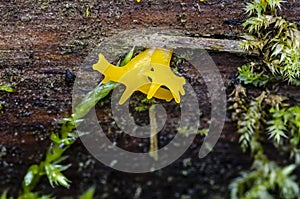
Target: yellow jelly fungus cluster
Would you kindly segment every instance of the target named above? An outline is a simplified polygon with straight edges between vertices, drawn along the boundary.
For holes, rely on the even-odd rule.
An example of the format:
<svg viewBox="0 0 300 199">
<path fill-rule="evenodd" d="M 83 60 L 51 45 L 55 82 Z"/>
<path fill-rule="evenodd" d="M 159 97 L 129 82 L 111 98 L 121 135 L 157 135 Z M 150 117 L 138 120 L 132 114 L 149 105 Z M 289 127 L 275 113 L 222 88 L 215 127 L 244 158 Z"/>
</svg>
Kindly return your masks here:
<svg viewBox="0 0 300 199">
<path fill-rule="evenodd" d="M 102 54 L 99 54 L 99 61 L 93 65 L 93 69 L 98 71 L 104 75 L 103 83 L 110 81 L 122 83 L 126 88 L 120 99 L 119 104 L 123 104 L 136 90 L 140 91 L 146 94 L 148 99 L 153 97 L 165 100 L 170 101 L 174 98 L 177 103 L 180 103 L 180 94 L 184 96 L 185 92 L 182 86 L 186 83 L 184 78 L 178 76 L 173 73 L 170 67 L 170 62 L 172 55 L 172 51 L 167 49 L 159 48 L 151 48 L 144 51 L 133 58 L 129 63 L 122 67 L 115 66 L 109 63 Z M 165 88 L 160 87 L 164 86 Z"/>
</svg>

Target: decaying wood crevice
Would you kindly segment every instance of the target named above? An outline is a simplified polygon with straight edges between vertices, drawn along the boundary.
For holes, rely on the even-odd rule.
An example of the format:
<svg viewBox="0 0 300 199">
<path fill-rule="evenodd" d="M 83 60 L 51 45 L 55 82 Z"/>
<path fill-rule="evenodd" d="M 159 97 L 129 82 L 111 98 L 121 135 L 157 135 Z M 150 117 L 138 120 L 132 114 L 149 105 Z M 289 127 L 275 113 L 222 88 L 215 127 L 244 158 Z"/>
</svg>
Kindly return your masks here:
<svg viewBox="0 0 300 199">
<path fill-rule="evenodd" d="M 252 59 L 239 47 L 240 41 L 229 38 L 239 38 L 243 33 L 241 25 L 246 16 L 243 8 L 246 1 L 216 0 L 209 0 L 202 3 L 198 1 L 165 0 L 149 1 L 143 0 L 139 3 L 132 1 L 114 0 L 96 1 L 92 0 L 80 1 L 37 1 L 26 0 L 22 1 L 0 1 L 0 83 L 11 83 L 16 91 L 12 93 L 0 92 L 0 101 L 4 107 L 0 114 L 0 193 L 7 188 L 16 195 L 20 186 L 21 181 L 29 165 L 40 161 L 49 143 L 49 135 L 55 126 L 55 119 L 66 117 L 71 114 L 72 93 L 72 80 L 68 78 L 70 74 L 75 74 L 88 54 L 104 39 L 114 35 L 124 30 L 130 30 L 150 28 L 161 28 L 167 30 L 175 30 L 182 33 L 181 35 L 169 35 L 162 39 L 174 44 L 202 48 L 207 49 L 222 74 L 225 85 L 229 85 L 236 72 L 236 68 Z M 191 150 L 190 154 L 192 158 L 189 173 L 182 173 L 182 170 L 189 170 L 179 162 L 160 172 L 141 175 L 120 173 L 116 171 L 112 171 L 95 160 L 91 156 L 79 142 L 68 151 L 69 159 L 73 166 L 66 174 L 73 182 L 71 189 L 67 190 L 59 188 L 52 191 L 58 195 L 77 195 L 92 184 L 100 184 L 98 190 L 103 193 L 108 192 L 112 198 L 132 198 L 140 183 L 144 188 L 141 194 L 161 198 L 177 198 L 173 195 L 184 194 L 192 185 L 199 196 L 208 197 L 210 191 L 218 190 L 222 194 L 228 193 L 227 186 L 231 179 L 237 176 L 239 171 L 247 167 L 250 160 L 247 155 L 243 155 L 233 135 L 235 127 L 233 123 L 227 122 L 220 140 L 214 152 L 208 157 L 202 160 L 198 160 L 196 147 Z M 300 1 L 293 4 L 286 3 L 280 12 L 283 16 L 299 25 L 300 21 Z M 289 95 L 295 99 L 299 99 L 298 89 L 286 85 L 280 92 Z M 40 190 L 50 190 L 46 180 L 39 186 Z M 133 37 L 130 45 L 135 45 Z M 109 108 L 103 109 L 104 114 Z M 195 175 L 200 175 L 196 180 Z M 166 186 L 161 186 L 161 182 Z"/>
</svg>

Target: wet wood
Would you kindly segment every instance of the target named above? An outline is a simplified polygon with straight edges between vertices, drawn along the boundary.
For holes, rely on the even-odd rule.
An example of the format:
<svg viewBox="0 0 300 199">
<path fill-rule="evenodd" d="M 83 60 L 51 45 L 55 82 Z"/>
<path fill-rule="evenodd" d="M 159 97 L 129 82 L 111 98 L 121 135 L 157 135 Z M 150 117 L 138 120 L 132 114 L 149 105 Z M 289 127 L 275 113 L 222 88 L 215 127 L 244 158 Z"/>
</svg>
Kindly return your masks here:
<svg viewBox="0 0 300 199">
<path fill-rule="evenodd" d="M 142 2 L 117 0 L 94 1 L 86 0 L 71 1 L 17 0 L 12 1 L 4 0 L 0 2 L 0 83 L 11 83 L 15 89 L 14 93 L 0 92 L 0 101 L 4 107 L 0 115 L 0 192 L 7 188 L 16 195 L 21 185 L 21 181 L 28 166 L 41 160 L 46 149 L 49 144 L 49 136 L 57 119 L 71 115 L 72 91 L 72 81 L 68 78 L 70 74 L 75 74 L 88 54 L 104 39 L 124 30 L 132 30 L 143 28 L 159 27 L 163 29 L 180 31 L 181 35 L 169 36 L 162 41 L 169 41 L 171 46 L 176 44 L 215 51 L 210 53 L 221 73 L 226 85 L 229 85 L 237 67 L 250 60 L 239 46 L 239 39 L 243 32 L 241 25 L 246 16 L 243 10 L 246 0 L 241 1 L 221 0 L 210 0 L 203 2 L 188 0 L 164 0 L 150 1 L 142 0 Z M 164 171 L 140 176 L 120 173 L 104 167 L 101 163 L 97 163 L 79 142 L 69 150 L 70 162 L 74 165 L 66 174 L 73 182 L 71 190 L 59 189 L 51 190 L 45 179 L 40 186 L 40 190 L 53 192 L 60 196 L 65 195 L 77 195 L 92 184 L 101 184 L 97 190 L 100 194 L 108 192 L 111 197 L 132 198 L 137 189 L 137 184 L 141 184 L 145 187 L 150 187 L 142 191 L 143 196 L 166 198 L 173 198 L 188 192 L 190 187 L 195 185 L 193 189 L 198 196 L 209 197 L 205 191 L 213 192 L 217 190 L 224 194 L 228 193 L 227 186 L 230 180 L 241 170 L 249 165 L 249 158 L 241 152 L 233 134 L 235 128 L 234 124 L 227 122 L 221 140 L 214 153 L 203 161 L 193 159 L 191 173 L 185 176 L 177 168 L 182 167 L 180 161 Z M 295 4 L 285 3 L 280 14 L 300 26 L 300 4 L 298 0 Z M 298 89 L 286 85 L 282 93 L 299 100 Z M 191 153 L 196 157 L 197 152 L 195 148 Z M 203 168 L 211 168 L 211 173 Z M 199 179 L 194 179 L 195 175 L 200 175 Z M 213 184 L 207 176 L 212 176 Z M 215 165 L 227 165 L 221 168 Z M 220 180 L 219 176 L 223 176 L 225 180 Z M 161 182 L 167 186 L 160 186 Z M 186 43 L 177 43 L 178 40 Z M 89 8 L 90 14 L 86 13 Z"/>
</svg>

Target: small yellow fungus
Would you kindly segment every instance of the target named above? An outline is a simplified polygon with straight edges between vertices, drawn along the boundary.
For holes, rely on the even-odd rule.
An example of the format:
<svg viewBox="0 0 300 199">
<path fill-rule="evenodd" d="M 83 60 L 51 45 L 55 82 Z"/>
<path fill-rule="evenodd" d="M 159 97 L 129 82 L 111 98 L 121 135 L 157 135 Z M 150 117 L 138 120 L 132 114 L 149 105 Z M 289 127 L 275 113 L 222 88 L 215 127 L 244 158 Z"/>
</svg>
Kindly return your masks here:
<svg viewBox="0 0 300 199">
<path fill-rule="evenodd" d="M 110 81 L 118 82 L 123 84 L 126 88 L 120 99 L 119 103 L 122 104 L 136 91 L 138 90 L 146 94 L 148 99 L 153 97 L 170 101 L 174 98 L 177 103 L 181 102 L 180 101 L 180 94 L 183 95 L 185 94 L 183 87 L 185 83 L 185 79 L 174 74 L 170 67 L 170 62 L 172 55 L 172 51 L 167 49 L 159 48 L 151 48 L 144 51 L 133 58 L 129 63 L 122 67 L 115 66 L 109 63 L 102 54 L 99 54 L 99 60 L 94 66 L 93 64 L 93 69 L 98 71 L 104 75 L 103 83 Z M 167 87 L 163 89 L 161 86 Z"/>
</svg>

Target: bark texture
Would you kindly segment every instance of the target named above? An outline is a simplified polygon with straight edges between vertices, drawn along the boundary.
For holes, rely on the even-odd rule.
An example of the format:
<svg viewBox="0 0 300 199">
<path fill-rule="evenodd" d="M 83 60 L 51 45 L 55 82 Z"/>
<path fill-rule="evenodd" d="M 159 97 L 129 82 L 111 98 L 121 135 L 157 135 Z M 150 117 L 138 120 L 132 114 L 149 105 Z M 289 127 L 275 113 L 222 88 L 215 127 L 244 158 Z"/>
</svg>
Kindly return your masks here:
<svg viewBox="0 0 300 199">
<path fill-rule="evenodd" d="M 57 119 L 71 115 L 72 87 L 72 73 L 76 73 L 82 62 L 91 50 L 104 39 L 121 31 L 140 28 L 155 27 L 178 30 L 185 33 L 185 37 L 195 37 L 205 43 L 212 41 L 222 43 L 224 39 L 235 44 L 243 32 L 241 25 L 246 16 L 243 9 L 246 1 L 216 0 L 208 0 L 203 3 L 191 0 L 162 0 L 152 1 L 142 0 L 142 2 L 117 0 L 94 1 L 82 0 L 71 1 L 45 0 L 1 0 L 0 5 L 0 83 L 11 83 L 16 91 L 12 93 L 0 92 L 0 100 L 4 106 L 3 113 L 0 113 L 0 193 L 8 187 L 11 194 L 17 194 L 23 177 L 29 165 L 41 160 L 49 143 L 49 136 Z M 96 184 L 98 196 L 113 198 L 133 198 L 136 194 L 138 198 L 179 198 L 183 195 L 188 195 L 194 198 L 199 198 L 209 197 L 215 191 L 221 194 L 229 193 L 227 187 L 231 179 L 237 176 L 239 171 L 249 166 L 250 159 L 240 151 L 234 132 L 234 123 L 227 122 L 222 136 L 214 151 L 207 157 L 202 160 L 197 159 L 197 147 L 192 148 L 185 158 L 190 158 L 191 166 L 184 167 L 181 160 L 161 171 L 142 175 L 121 173 L 110 169 L 95 160 L 84 148 L 79 141 L 67 152 L 70 156 L 69 160 L 73 166 L 65 173 L 73 182 L 70 191 L 62 188 L 50 190 L 45 178 L 38 189 L 50 193 L 54 193 L 58 196 L 68 195 L 75 196 L 91 185 Z M 227 86 L 236 72 L 236 68 L 252 58 L 245 55 L 231 53 L 229 46 L 225 53 L 223 48 L 218 52 L 212 51 L 210 54 L 221 72 Z M 300 21 L 300 1 L 293 4 L 285 3 L 280 14 L 299 25 Z M 300 99 L 296 88 L 288 86 L 282 89 L 283 94 L 287 93 L 295 99 Z"/>
</svg>

